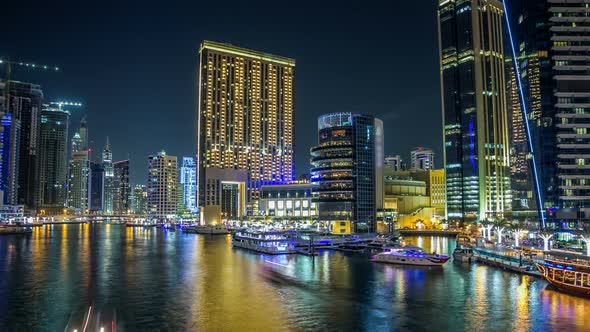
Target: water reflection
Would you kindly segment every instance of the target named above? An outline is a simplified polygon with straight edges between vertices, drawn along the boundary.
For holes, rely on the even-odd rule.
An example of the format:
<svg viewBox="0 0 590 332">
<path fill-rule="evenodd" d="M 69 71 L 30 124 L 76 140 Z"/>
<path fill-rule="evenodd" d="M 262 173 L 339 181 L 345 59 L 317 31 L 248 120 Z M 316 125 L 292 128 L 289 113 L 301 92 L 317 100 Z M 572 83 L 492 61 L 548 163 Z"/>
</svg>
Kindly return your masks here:
<svg viewBox="0 0 590 332">
<path fill-rule="evenodd" d="M 0 330 L 63 330 L 69 321 L 72 327 L 80 323 L 91 305 L 104 321 L 115 317 L 122 330 L 275 330 L 279 329 L 346 330 L 507 330 L 521 331 L 559 329 L 583 331 L 589 324 L 590 301 L 547 289 L 544 281 L 478 265 L 448 263 L 444 268 L 403 267 L 370 262 L 368 256 L 322 251 L 318 257 L 295 256 L 267 256 L 232 248 L 229 236 L 215 237 L 164 231 L 153 228 L 129 228 L 119 225 L 57 225 L 35 229 L 32 235 L 20 237 L 4 236 L 0 240 Z M 433 237 L 417 237 L 408 240 L 432 252 L 451 253 L 454 247 L 453 239 Z"/>
</svg>

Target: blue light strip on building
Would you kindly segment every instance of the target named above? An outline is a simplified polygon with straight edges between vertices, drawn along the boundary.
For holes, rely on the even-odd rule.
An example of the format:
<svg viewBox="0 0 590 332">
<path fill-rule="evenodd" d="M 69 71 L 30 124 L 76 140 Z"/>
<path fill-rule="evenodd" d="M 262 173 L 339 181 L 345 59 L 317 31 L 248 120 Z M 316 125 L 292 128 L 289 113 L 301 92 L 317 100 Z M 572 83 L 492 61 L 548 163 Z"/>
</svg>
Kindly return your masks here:
<svg viewBox="0 0 590 332">
<path fill-rule="evenodd" d="M 527 140 L 532 157 L 533 172 L 533 176 L 535 183 L 535 189 L 537 196 L 537 201 L 542 229 L 545 228 L 546 224 L 543 202 L 538 177 L 537 165 L 532 141 L 532 137 L 527 116 L 528 112 L 524 96 L 518 62 L 515 50 L 508 12 L 506 1 L 504 1 L 504 13 L 506 20 L 510 41 L 511 50 L 513 58 L 514 66 L 516 73 L 519 94 L 521 100 L 523 119 L 526 128 Z"/>
</svg>

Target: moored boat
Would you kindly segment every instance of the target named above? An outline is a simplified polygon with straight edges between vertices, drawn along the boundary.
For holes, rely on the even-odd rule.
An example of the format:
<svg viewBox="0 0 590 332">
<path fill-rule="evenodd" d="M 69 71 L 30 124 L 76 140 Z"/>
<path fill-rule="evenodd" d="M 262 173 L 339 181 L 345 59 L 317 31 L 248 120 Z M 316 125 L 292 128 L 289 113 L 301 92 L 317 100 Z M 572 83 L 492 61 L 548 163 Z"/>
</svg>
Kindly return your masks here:
<svg viewBox="0 0 590 332">
<path fill-rule="evenodd" d="M 394 264 L 425 266 L 441 266 L 448 261 L 450 257 L 445 255 L 429 254 L 421 248 L 417 247 L 407 246 L 408 247 L 394 248 L 387 248 L 382 252 L 372 257 L 372 261 L 378 262 Z"/>
<path fill-rule="evenodd" d="M 213 235 L 225 235 L 230 233 L 225 226 L 220 224 L 215 224 L 217 225 L 200 225 L 188 226 L 183 228 L 183 232 L 190 233 L 206 234 Z"/>
<path fill-rule="evenodd" d="M 234 247 L 247 249 L 267 254 L 288 254 L 297 253 L 292 239 L 288 237 L 285 232 L 271 232 L 257 231 L 241 230 L 234 233 L 232 237 L 232 246 Z"/>
<path fill-rule="evenodd" d="M 467 263 L 471 263 L 474 259 L 474 254 L 473 250 L 474 249 L 469 246 L 457 246 L 453 252 L 453 260 L 459 262 Z"/>
<path fill-rule="evenodd" d="M 555 258 L 547 258 L 541 263 L 537 263 L 537 267 L 545 279 L 552 285 L 562 291 L 573 294 L 588 297 L 590 297 L 590 261 L 580 259 L 570 260 Z"/>
<path fill-rule="evenodd" d="M 24 234 L 28 234 L 32 233 L 32 229 L 33 228 L 24 226 L 6 225 L 1 225 L 0 228 L 0 235 L 5 235 Z"/>
</svg>

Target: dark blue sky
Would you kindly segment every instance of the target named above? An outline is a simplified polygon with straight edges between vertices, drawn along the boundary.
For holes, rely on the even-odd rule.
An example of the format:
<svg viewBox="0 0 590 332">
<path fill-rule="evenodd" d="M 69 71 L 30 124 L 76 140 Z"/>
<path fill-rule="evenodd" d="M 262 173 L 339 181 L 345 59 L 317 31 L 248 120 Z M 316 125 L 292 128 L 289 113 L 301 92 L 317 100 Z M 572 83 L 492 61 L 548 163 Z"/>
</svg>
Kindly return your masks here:
<svg viewBox="0 0 590 332">
<path fill-rule="evenodd" d="M 182 4 L 170 1 L 121 3 L 103 2 L 25 2 L 13 1 L 3 5 L 0 57 L 61 66 L 61 73 L 37 73 L 15 70 L 13 78 L 42 84 L 48 100 L 71 99 L 84 103 L 95 151 L 103 148 L 107 134 L 110 138 L 115 160 L 131 157 L 133 183 L 145 183 L 147 155 L 163 149 L 171 155 L 194 155 L 196 143 L 196 76 L 198 44 L 205 39 L 229 43 L 296 59 L 295 112 L 296 173 L 300 174 L 308 172 L 309 148 L 316 143 L 317 116 L 327 112 L 348 111 L 372 113 L 384 120 L 386 153 L 401 154 L 408 160 L 410 147 L 422 145 L 434 148 L 437 154 L 437 165 L 442 165 L 442 143 L 436 12 L 436 0 L 420 1 L 355 2 L 352 6 L 341 2 L 333 5 L 289 2 L 255 3 L 251 1 L 193 1 Z M 81 116 L 73 114 L 71 126 L 76 126 Z"/>
</svg>

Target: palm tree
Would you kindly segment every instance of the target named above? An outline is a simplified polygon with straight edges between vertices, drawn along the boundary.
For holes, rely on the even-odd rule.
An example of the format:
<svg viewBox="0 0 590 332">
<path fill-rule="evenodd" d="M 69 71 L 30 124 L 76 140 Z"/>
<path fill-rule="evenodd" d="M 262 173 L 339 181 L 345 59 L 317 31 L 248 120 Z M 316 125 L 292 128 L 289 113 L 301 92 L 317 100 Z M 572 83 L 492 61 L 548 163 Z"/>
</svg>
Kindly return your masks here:
<svg viewBox="0 0 590 332">
<path fill-rule="evenodd" d="M 586 247 L 586 256 L 589 256 L 590 258 L 590 226 L 586 225 L 585 224 L 582 228 L 582 230 L 578 231 L 578 235 L 583 242 L 585 243 Z"/>
<path fill-rule="evenodd" d="M 497 244 L 502 244 L 502 235 L 504 230 L 506 229 L 507 223 L 504 219 L 498 219 L 493 223 L 493 227 L 495 228 L 497 235 Z"/>
<path fill-rule="evenodd" d="M 484 231 L 483 233 L 484 237 L 486 237 L 488 241 L 491 241 L 491 231 L 494 226 L 494 223 L 486 219 L 487 220 L 482 221 L 481 224 Z"/>
<path fill-rule="evenodd" d="M 529 230 L 525 229 L 527 228 L 522 226 L 518 223 L 516 223 L 512 225 L 510 229 L 514 236 L 515 240 L 515 247 L 519 247 L 520 245 L 520 236 Z"/>
<path fill-rule="evenodd" d="M 547 228 L 543 229 L 538 233 L 538 235 L 539 237 L 543 239 L 544 243 L 544 251 L 549 251 L 549 241 L 555 234 L 554 232 Z"/>
</svg>

